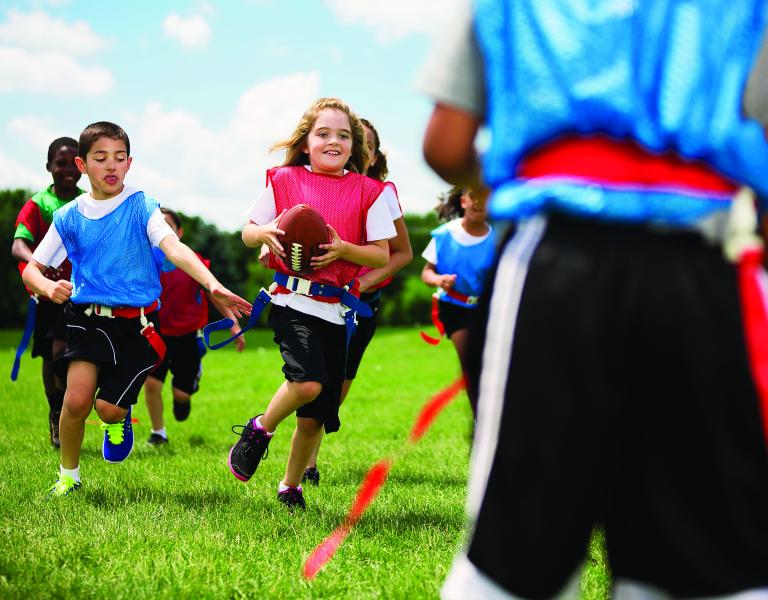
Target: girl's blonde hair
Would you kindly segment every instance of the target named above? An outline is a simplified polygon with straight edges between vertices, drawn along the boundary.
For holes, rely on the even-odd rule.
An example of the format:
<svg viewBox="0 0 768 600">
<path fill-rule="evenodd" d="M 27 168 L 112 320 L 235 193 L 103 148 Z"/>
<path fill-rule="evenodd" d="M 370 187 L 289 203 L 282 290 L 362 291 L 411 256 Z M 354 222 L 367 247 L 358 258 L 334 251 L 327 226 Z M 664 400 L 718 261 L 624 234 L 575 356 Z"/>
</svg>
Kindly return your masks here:
<svg viewBox="0 0 768 600">
<path fill-rule="evenodd" d="M 285 159 L 281 166 L 298 166 L 310 164 L 309 157 L 305 150 L 308 136 L 314 125 L 321 111 L 327 109 L 335 109 L 344 112 L 349 119 L 352 136 L 352 148 L 350 158 L 343 168 L 358 173 L 363 173 L 369 157 L 365 139 L 365 133 L 360 120 L 345 102 L 337 98 L 319 98 L 305 112 L 292 135 L 288 138 L 271 146 L 270 152 L 283 149 L 286 151 Z"/>
</svg>

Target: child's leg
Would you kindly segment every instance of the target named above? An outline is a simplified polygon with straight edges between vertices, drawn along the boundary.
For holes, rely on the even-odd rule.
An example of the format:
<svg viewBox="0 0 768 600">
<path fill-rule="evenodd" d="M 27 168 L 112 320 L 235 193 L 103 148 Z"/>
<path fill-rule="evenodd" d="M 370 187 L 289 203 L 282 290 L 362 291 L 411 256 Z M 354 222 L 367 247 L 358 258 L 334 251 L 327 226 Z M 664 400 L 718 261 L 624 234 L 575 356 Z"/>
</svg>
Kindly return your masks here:
<svg viewBox="0 0 768 600">
<path fill-rule="evenodd" d="M 153 431 L 161 431 L 164 427 L 162 393 L 163 382 L 151 376 L 149 376 L 145 382 L 144 387 L 145 399 L 151 423 L 151 427 Z"/>
<path fill-rule="evenodd" d="M 450 339 L 453 343 L 459 359 L 462 373 L 466 376 L 469 358 L 467 351 L 470 330 L 467 328 L 460 329 L 451 334 Z M 472 393 L 468 393 L 473 415 L 476 419 L 477 413 L 477 400 Z"/>
<path fill-rule="evenodd" d="M 317 419 L 297 417 L 297 424 L 292 437 L 291 447 L 283 483 L 288 486 L 296 487 L 300 485 L 308 460 L 318 446 L 323 434 L 323 423 Z"/>
<path fill-rule="evenodd" d="M 74 469 L 78 467 L 84 431 L 85 421 L 93 406 L 93 401 L 96 389 L 98 373 L 98 368 L 95 364 L 83 361 L 73 361 L 69 367 L 67 377 L 67 385 L 60 422 L 61 464 L 65 469 Z"/>
<path fill-rule="evenodd" d="M 120 407 L 101 399 L 97 399 L 94 405 L 99 418 L 105 423 L 110 424 L 114 424 L 123 420 L 128 413 L 128 407 L 124 408 Z"/>
<path fill-rule="evenodd" d="M 322 384 L 314 381 L 296 382 L 285 381 L 278 389 L 261 418 L 261 424 L 270 433 L 276 430 L 279 423 L 302 406 L 314 400 L 322 390 Z"/>
</svg>

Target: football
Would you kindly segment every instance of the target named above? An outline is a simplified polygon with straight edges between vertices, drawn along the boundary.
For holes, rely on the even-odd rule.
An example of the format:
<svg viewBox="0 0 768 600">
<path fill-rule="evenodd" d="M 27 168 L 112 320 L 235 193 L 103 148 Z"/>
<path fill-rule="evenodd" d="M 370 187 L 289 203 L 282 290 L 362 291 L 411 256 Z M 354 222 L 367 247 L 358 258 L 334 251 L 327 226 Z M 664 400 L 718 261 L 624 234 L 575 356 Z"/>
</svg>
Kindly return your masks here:
<svg viewBox="0 0 768 600">
<path fill-rule="evenodd" d="M 286 256 L 283 260 L 284 264 L 293 273 L 300 274 L 309 273 L 312 269 L 310 261 L 312 257 L 319 256 L 325 253 L 325 250 L 319 248 L 319 244 L 326 244 L 330 242 L 330 236 L 324 219 L 320 213 L 310 206 L 303 204 L 299 204 L 286 211 L 281 217 L 278 223 L 278 228 L 285 232 L 279 237 Z"/>
</svg>

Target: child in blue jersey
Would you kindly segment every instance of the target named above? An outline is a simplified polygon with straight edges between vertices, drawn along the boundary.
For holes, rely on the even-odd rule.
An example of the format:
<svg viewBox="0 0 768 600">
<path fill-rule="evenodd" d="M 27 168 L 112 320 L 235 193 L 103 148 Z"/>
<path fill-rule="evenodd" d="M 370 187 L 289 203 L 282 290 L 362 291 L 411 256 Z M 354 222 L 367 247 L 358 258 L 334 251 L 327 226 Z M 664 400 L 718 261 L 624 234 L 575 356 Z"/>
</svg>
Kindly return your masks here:
<svg viewBox="0 0 768 600">
<path fill-rule="evenodd" d="M 92 189 L 55 213 L 53 223 L 32 256 L 22 278 L 29 289 L 58 303 L 72 300 L 67 312 L 67 345 L 64 357 L 68 360 L 67 385 L 60 422 L 61 464 L 59 478 L 49 491 L 52 496 L 64 496 L 80 487 L 79 461 L 86 417 L 94 407 L 105 429 L 102 453 L 107 462 L 123 462 L 133 448 L 131 409 L 146 377 L 164 355 L 164 346 L 154 328 L 161 289 L 158 266 L 152 248 L 159 247 L 170 261 L 189 274 L 239 316 L 250 313 L 250 304 L 223 287 L 190 249 L 180 242 L 166 222 L 157 203 L 141 191 L 124 187 L 124 178 L 131 164 L 129 139 L 124 130 L 113 123 L 97 122 L 86 127 L 80 137 L 77 164 L 80 171 L 88 176 Z M 68 257 L 72 265 L 71 280 L 51 281 L 42 275 L 47 267 L 56 267 Z"/>
<path fill-rule="evenodd" d="M 494 258 L 496 242 L 494 230 L 486 220 L 485 191 L 476 192 L 466 188 L 454 187 L 443 199 L 437 209 L 440 220 L 451 219 L 431 232 L 432 238 L 421 256 L 427 261 L 421 274 L 422 281 L 429 286 L 439 288 L 435 296 L 438 307 L 438 316 L 445 329 L 445 333 L 455 346 L 462 370 L 466 372 L 468 335 L 476 313 L 476 309 Z M 474 416 L 476 414 L 476 400 L 473 393 L 469 397 Z"/>
</svg>

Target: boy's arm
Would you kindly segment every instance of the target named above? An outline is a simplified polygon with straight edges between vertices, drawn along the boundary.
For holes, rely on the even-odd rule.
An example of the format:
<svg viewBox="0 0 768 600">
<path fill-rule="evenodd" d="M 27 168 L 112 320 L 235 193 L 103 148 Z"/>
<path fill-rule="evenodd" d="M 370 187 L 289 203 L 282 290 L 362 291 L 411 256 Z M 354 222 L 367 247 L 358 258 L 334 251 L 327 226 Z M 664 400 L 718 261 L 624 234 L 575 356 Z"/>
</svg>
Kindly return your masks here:
<svg viewBox="0 0 768 600">
<path fill-rule="evenodd" d="M 388 245 L 390 254 L 387 264 L 383 267 L 374 269 L 366 273 L 359 278 L 360 284 L 360 291 L 363 292 L 404 268 L 413 259 L 413 253 L 407 228 L 403 216 L 394 221 L 395 228 L 397 233 L 396 237 L 389 240 Z"/>
<path fill-rule="evenodd" d="M 252 306 L 249 302 L 233 293 L 223 286 L 190 248 L 184 244 L 174 235 L 168 235 L 158 244 L 166 257 L 176 266 L 180 268 L 198 282 L 207 291 L 225 306 L 229 307 L 238 318 L 243 315 L 250 315 Z"/>
<path fill-rule="evenodd" d="M 27 287 L 38 295 L 45 296 L 59 305 L 69 299 L 72 293 L 72 286 L 71 282 L 64 280 L 53 281 L 43 276 L 42 271 L 46 269 L 46 265 L 39 262 L 31 257 L 22 275 L 22 279 Z"/>
<path fill-rule="evenodd" d="M 388 241 L 384 240 L 372 241 L 365 245 L 356 245 L 341 239 L 335 229 L 330 224 L 327 225 L 332 241 L 328 244 L 320 244 L 319 248 L 327 250 L 324 255 L 314 257 L 310 260 L 315 270 L 322 268 L 334 261 L 342 258 L 355 264 L 377 268 L 385 266 L 389 258 Z"/>
<path fill-rule="evenodd" d="M 28 241 L 23 238 L 15 238 L 13 241 L 11 251 L 12 256 L 17 260 L 23 262 L 29 262 L 32 256 L 32 251 Z"/>
<path fill-rule="evenodd" d="M 233 311 L 222 303 L 205 289 L 205 294 L 208 299 L 222 316 L 231 320 L 233 324 L 229 331 L 234 335 L 240 330 L 238 325 L 238 321 Z M 245 336 L 238 336 L 235 340 L 237 351 L 242 352 L 245 347 Z"/>
<path fill-rule="evenodd" d="M 454 286 L 457 276 L 454 274 L 439 274 L 436 270 L 436 265 L 427 261 L 422 271 L 421 278 L 424 283 L 431 287 L 436 287 L 444 289 L 449 289 Z"/>
</svg>

